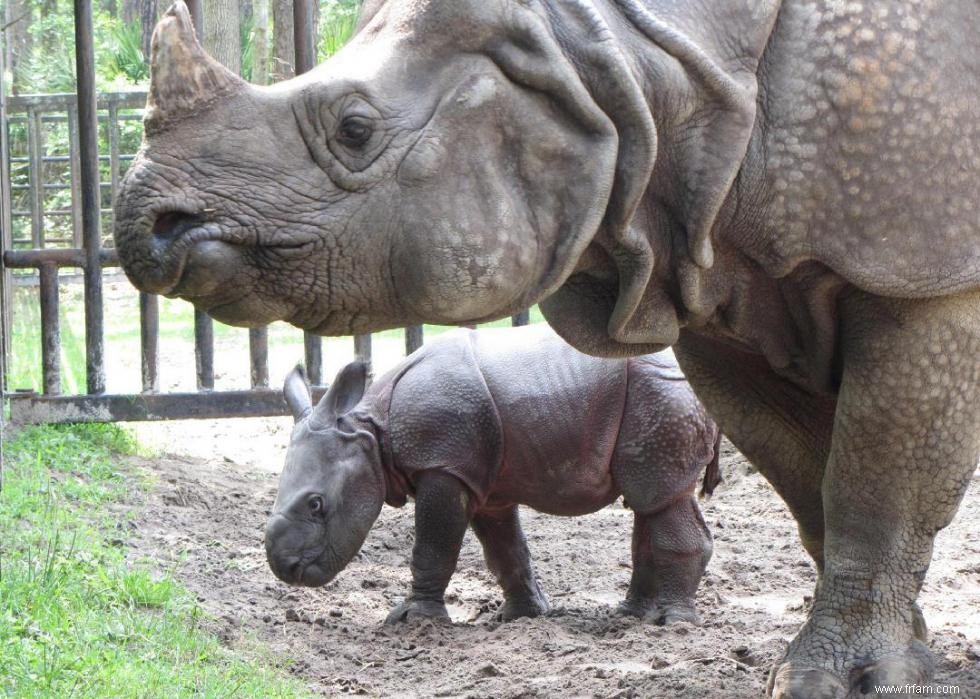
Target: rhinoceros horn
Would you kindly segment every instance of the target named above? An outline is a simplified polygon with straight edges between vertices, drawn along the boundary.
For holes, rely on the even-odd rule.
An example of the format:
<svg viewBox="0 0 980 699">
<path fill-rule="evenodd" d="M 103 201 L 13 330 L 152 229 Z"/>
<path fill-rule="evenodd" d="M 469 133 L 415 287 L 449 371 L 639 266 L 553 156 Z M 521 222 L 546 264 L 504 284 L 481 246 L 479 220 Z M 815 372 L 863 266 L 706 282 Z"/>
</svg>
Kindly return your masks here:
<svg viewBox="0 0 980 699">
<path fill-rule="evenodd" d="M 146 131 L 158 131 L 168 124 L 203 110 L 213 101 L 241 89 L 245 82 L 206 53 L 197 40 L 188 8 L 182 0 L 178 0 L 170 8 L 155 29 L 151 43 L 151 78 L 145 120 Z"/>
</svg>

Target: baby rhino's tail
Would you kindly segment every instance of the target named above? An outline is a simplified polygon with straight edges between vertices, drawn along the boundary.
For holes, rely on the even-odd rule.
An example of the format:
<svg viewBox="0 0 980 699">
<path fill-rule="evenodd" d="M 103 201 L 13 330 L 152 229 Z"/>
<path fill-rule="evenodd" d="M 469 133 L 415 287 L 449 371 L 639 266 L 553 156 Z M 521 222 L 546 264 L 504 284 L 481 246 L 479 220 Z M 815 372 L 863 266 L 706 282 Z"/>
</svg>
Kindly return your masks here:
<svg viewBox="0 0 980 699">
<path fill-rule="evenodd" d="M 719 429 L 715 440 L 713 457 L 706 467 L 701 489 L 700 494 L 703 497 L 712 495 L 716 486 L 722 482 L 722 478 L 719 465 L 721 440 L 722 436 L 720 429 Z"/>
</svg>

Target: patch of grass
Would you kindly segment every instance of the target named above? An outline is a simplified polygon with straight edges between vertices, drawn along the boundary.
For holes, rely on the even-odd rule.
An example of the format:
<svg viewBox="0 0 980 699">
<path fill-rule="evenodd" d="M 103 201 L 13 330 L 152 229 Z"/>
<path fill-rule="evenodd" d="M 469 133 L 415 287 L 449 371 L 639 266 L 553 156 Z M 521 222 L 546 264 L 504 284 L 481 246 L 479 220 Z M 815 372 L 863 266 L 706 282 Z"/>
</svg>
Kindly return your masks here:
<svg viewBox="0 0 980 699">
<path fill-rule="evenodd" d="M 300 684 L 284 676 L 267 658 L 239 658 L 200 627 L 201 611 L 192 595 L 171 574 L 159 574 L 149 562 L 129 563 L 122 548 L 111 543 L 125 536 L 129 508 L 123 503 L 137 479 L 118 458 L 138 450 L 131 435 L 116 425 L 91 425 L 26 427 L 4 443 L 4 478 L 0 501 L 0 532 L 4 533 L 0 574 L 0 695 L 13 697 L 72 696 L 95 697 L 210 696 L 294 697 L 308 694 Z"/>
</svg>

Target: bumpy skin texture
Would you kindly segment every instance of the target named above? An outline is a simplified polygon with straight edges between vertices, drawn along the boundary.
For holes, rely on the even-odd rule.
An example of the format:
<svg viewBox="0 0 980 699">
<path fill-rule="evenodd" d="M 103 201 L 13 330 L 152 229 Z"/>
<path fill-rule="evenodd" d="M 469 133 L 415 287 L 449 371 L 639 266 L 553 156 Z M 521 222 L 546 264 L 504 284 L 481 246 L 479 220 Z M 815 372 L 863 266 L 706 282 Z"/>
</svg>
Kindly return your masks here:
<svg viewBox="0 0 980 699">
<path fill-rule="evenodd" d="M 553 514 L 573 516 L 597 511 L 621 495 L 634 511 L 633 578 L 622 611 L 656 622 L 697 621 L 693 598 L 711 553 L 711 538 L 695 499 L 695 488 L 703 469 L 707 490 L 716 484 L 719 433 L 682 376 L 670 352 L 630 359 L 601 359 L 578 353 L 545 326 L 503 330 L 461 331 L 431 342 L 373 384 L 359 404 L 345 413 L 344 421 L 372 434 L 380 446 L 379 459 L 335 468 L 320 455 L 337 453 L 336 441 L 346 440 L 345 431 L 303 429 L 304 416 L 291 442 L 277 503 L 306 502 L 312 478 L 333 478 L 335 486 L 321 489 L 336 525 L 326 527 L 331 549 L 348 550 L 346 513 L 362 511 L 382 493 L 389 505 L 400 506 L 415 496 L 416 537 L 412 558 L 412 590 L 407 599 L 390 613 L 389 623 L 422 616 L 447 617 L 442 597 L 455 567 L 465 528 L 471 524 L 484 549 L 487 564 L 506 594 L 500 617 L 538 616 L 549 608 L 534 575 L 518 514 L 518 504 Z M 276 506 L 267 543 L 276 575 L 293 582 L 288 556 L 310 558 L 295 544 L 296 535 L 278 521 L 285 515 Z M 340 482 L 383 472 L 383 491 L 375 480 L 361 478 L 365 492 L 346 491 L 343 500 L 329 496 Z M 343 567 L 333 566 L 330 578 Z"/>
<path fill-rule="evenodd" d="M 153 79 L 153 129 L 117 200 L 116 238 L 123 266 L 138 287 L 180 295 L 230 322 L 249 324 L 279 318 L 332 335 L 417 322 L 468 322 L 503 315 L 538 300 L 550 323 L 578 349 L 606 356 L 641 355 L 672 344 L 695 389 L 732 439 L 773 483 L 797 516 L 804 544 L 822 572 L 811 617 L 774 673 L 774 695 L 845 697 L 881 678 L 924 678 L 930 665 L 920 645 L 924 625 L 914 601 L 935 531 L 952 516 L 980 452 L 976 392 L 980 247 L 980 54 L 975 50 L 980 23 L 975 0 L 881 3 L 826 0 L 735 0 L 724 2 L 657 0 L 375 0 L 365 5 L 359 33 L 347 48 L 310 75 L 266 90 L 244 85 L 195 53 L 179 8 L 158 30 Z"/>
</svg>

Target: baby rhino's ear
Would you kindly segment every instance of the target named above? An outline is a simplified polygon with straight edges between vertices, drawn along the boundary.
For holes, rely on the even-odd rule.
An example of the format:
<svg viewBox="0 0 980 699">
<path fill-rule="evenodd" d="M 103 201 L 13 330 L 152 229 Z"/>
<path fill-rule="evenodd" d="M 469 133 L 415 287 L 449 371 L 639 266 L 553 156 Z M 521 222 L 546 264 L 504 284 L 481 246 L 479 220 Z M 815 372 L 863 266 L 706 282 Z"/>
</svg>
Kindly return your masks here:
<svg viewBox="0 0 980 699">
<path fill-rule="evenodd" d="M 349 412 L 359 403 L 365 392 L 367 384 L 368 372 L 367 363 L 360 361 L 355 361 L 342 368 L 314 411 L 313 420 L 320 424 L 329 424 L 335 422 L 337 418 Z"/>
<path fill-rule="evenodd" d="M 312 409 L 311 393 L 306 377 L 305 371 L 302 365 L 297 365 L 286 377 L 283 390 L 285 400 L 293 415 L 295 422 L 299 422 L 309 414 Z"/>
</svg>

